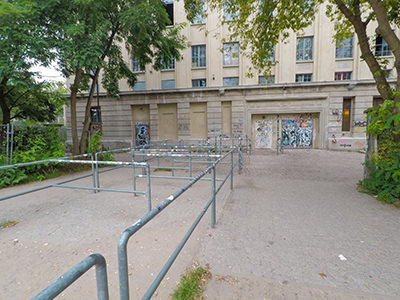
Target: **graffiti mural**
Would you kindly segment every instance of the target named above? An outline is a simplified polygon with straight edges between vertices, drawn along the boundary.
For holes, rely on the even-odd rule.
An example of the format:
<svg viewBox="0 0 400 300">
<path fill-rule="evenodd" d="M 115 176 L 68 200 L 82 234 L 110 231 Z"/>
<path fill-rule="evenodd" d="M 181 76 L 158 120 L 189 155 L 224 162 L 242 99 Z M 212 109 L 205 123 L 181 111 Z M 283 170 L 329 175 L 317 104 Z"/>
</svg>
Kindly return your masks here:
<svg viewBox="0 0 400 300">
<path fill-rule="evenodd" d="M 308 148 L 312 147 L 313 131 L 313 122 L 310 118 L 305 120 L 282 120 L 282 143 L 283 147 L 288 148 Z"/>
<path fill-rule="evenodd" d="M 258 148 L 272 148 L 272 120 L 268 120 L 262 119 L 264 120 L 257 120 L 255 124 L 256 128 L 255 129 L 255 147 Z"/>
<path fill-rule="evenodd" d="M 136 146 L 148 145 L 150 142 L 150 133 L 149 124 L 147 123 L 136 123 L 135 126 Z"/>
</svg>

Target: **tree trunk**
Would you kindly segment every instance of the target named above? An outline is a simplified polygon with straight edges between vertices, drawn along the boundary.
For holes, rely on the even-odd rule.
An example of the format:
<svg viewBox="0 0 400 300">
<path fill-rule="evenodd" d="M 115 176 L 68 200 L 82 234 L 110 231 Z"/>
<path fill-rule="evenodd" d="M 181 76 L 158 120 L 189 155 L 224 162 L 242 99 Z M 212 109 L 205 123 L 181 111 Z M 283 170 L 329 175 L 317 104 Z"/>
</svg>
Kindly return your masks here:
<svg viewBox="0 0 400 300">
<path fill-rule="evenodd" d="M 78 137 L 77 120 L 77 108 L 76 110 L 77 99 L 78 89 L 82 74 L 82 69 L 77 69 L 73 84 L 71 86 L 70 106 L 71 120 L 71 130 L 73 149 L 73 154 L 79 154 L 79 141 Z"/>
<path fill-rule="evenodd" d="M 80 141 L 79 146 L 80 153 L 86 153 L 87 147 L 87 142 L 89 130 L 90 122 L 90 111 L 96 86 L 97 83 L 100 70 L 101 69 L 97 68 L 94 75 L 92 79 L 92 82 L 89 94 L 86 105 L 84 119 L 82 132 Z"/>
</svg>

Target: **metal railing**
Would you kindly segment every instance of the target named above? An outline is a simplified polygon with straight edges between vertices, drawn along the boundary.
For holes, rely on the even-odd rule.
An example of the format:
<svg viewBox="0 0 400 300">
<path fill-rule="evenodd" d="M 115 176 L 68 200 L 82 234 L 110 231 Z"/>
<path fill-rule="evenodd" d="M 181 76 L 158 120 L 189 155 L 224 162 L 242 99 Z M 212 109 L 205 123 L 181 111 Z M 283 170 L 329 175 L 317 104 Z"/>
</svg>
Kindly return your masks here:
<svg viewBox="0 0 400 300">
<path fill-rule="evenodd" d="M 90 164 L 92 170 L 91 174 L 69 180 L 56 183 L 10 195 L 6 196 L 0 197 L 0 201 L 12 198 L 34 192 L 46 189 L 52 187 L 67 188 L 87 190 L 91 190 L 95 192 L 103 191 L 114 192 L 130 193 L 135 195 L 142 194 L 147 196 L 149 211 L 151 210 L 151 199 L 150 174 L 149 166 L 147 163 L 112 161 L 101 161 L 93 160 L 93 154 L 84 154 L 82 155 L 70 156 L 68 157 L 31 162 L 1 166 L 0 170 L 4 169 L 15 168 L 48 163 L 63 163 L 86 164 Z M 147 181 L 147 189 L 143 191 L 139 190 L 136 190 L 136 182 L 133 182 L 133 186 L 132 190 L 105 188 L 100 187 L 99 181 L 100 174 L 99 165 L 120 166 L 131 166 L 133 170 L 138 167 L 147 170 L 147 174 L 149 174 Z M 88 186 L 66 185 L 67 183 L 92 176 L 92 187 Z M 91 160 L 75 160 L 75 158 L 82 158 L 90 156 Z M 111 170 L 106 170 L 103 172 L 110 171 Z M 135 174 L 134 170 L 133 174 Z"/>
<path fill-rule="evenodd" d="M 207 211 L 211 206 L 211 227 L 214 227 L 216 223 L 216 196 L 229 178 L 230 180 L 230 189 L 233 190 L 233 178 L 235 165 L 241 172 L 242 156 L 240 147 L 235 147 L 224 155 L 213 155 L 214 161 L 209 164 L 201 173 L 194 177 L 182 188 L 165 199 L 161 204 L 154 208 L 128 228 L 121 234 L 118 244 L 118 257 L 120 298 L 123 300 L 129 300 L 129 285 L 128 264 L 127 245 L 130 238 L 138 231 L 179 197 L 199 181 L 210 175 L 208 179 L 211 183 L 211 196 L 184 236 L 144 295 L 142 299 L 150 299 L 155 292 L 170 268 Z M 51 300 L 70 285 L 93 265 L 94 256 L 96 256 L 96 262 L 101 256 L 102 264 L 105 268 L 105 261 L 101 255 L 97 254 L 90 256 L 77 265 L 58 279 L 46 289 L 33 298 L 33 300 Z M 98 298 L 100 300 L 108 300 L 107 276 L 105 269 L 101 269 L 97 272 L 96 266 Z M 224 164 L 224 160 L 229 160 L 230 167 L 226 175 L 221 181 L 217 186 L 216 170 L 216 166 Z M 234 153 L 236 150 L 238 154 L 238 162 L 234 164 Z M 150 168 L 147 172 L 150 174 Z"/>
<path fill-rule="evenodd" d="M 63 291 L 71 285 L 85 273 L 95 265 L 96 270 L 96 274 L 97 290 L 98 300 L 109 300 L 108 284 L 107 275 L 107 270 L 105 258 L 100 254 L 92 254 L 79 263 L 70 270 L 60 277 L 50 285 L 30 300 L 48 300 L 53 299 Z"/>
</svg>

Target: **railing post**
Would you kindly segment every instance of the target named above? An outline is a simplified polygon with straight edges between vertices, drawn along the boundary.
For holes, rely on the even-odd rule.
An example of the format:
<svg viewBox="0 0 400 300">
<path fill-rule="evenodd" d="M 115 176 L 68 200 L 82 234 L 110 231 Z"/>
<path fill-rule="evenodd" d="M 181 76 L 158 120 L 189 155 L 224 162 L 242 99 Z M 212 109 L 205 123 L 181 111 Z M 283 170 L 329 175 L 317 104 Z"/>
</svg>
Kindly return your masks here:
<svg viewBox="0 0 400 300">
<path fill-rule="evenodd" d="M 152 209 L 151 196 L 151 186 L 150 177 L 151 177 L 150 170 L 150 166 L 148 163 L 146 167 L 147 173 L 147 193 L 148 201 L 148 205 L 149 213 Z"/>
<path fill-rule="evenodd" d="M 189 159 L 189 176 L 191 179 L 192 175 L 192 155 L 191 157 L 192 153 L 192 151 L 193 150 L 189 149 L 189 156 L 190 154 Z"/>
<path fill-rule="evenodd" d="M 230 177 L 231 177 L 230 180 L 231 178 L 230 183 L 230 188 L 232 191 L 233 187 L 233 182 L 234 166 L 234 160 L 233 156 L 234 152 L 234 149 L 232 149 L 231 152 L 231 169 L 230 174 L 231 172 Z"/>
<path fill-rule="evenodd" d="M 96 166 L 96 172 L 97 184 L 97 188 L 100 188 L 99 170 L 98 161 L 98 153 L 95 154 Z M 95 191 L 96 193 L 96 190 Z"/>
<path fill-rule="evenodd" d="M 92 170 L 92 179 L 93 183 L 94 193 L 96 193 L 96 179 L 95 166 L 93 158 L 93 154 L 91 153 L 90 155 L 92 162 L 91 166 Z M 96 163 L 97 165 L 97 160 Z"/>
<path fill-rule="evenodd" d="M 215 227 L 216 219 L 216 179 L 215 164 L 214 164 L 211 170 L 211 178 L 212 176 L 211 184 L 212 182 L 211 189 L 212 204 L 211 211 L 211 227 L 213 228 Z"/>
<path fill-rule="evenodd" d="M 134 196 L 137 196 L 136 189 L 137 191 L 136 182 L 136 171 L 134 157 L 134 152 L 133 152 L 131 161 L 132 161 L 133 165 L 132 163 L 132 176 L 133 184 Z"/>
<path fill-rule="evenodd" d="M 241 174 L 242 168 L 242 148 L 241 137 L 239 137 L 239 141 L 238 154 L 238 173 Z"/>
</svg>

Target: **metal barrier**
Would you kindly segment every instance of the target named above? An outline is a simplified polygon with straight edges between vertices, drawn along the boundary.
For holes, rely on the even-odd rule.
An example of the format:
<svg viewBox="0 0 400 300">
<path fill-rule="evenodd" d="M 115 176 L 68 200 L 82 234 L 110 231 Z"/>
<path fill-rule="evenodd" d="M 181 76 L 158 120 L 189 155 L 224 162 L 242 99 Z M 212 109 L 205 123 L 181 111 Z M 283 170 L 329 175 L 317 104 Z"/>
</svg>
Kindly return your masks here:
<svg viewBox="0 0 400 300">
<path fill-rule="evenodd" d="M 208 165 L 208 167 L 195 177 L 187 178 L 191 180 L 184 187 L 168 197 L 159 205 L 153 209 L 151 207 L 151 200 L 149 192 L 149 212 L 124 231 L 121 235 L 118 244 L 118 257 L 120 289 L 120 296 L 122 300 L 129 300 L 129 281 L 128 268 L 127 245 L 130 238 L 139 230 L 197 182 L 205 179 L 211 181 L 211 197 L 184 236 L 144 295 L 142 299 L 150 299 L 158 287 L 177 257 L 207 211 L 211 206 L 211 227 L 214 227 L 216 223 L 216 195 L 230 177 L 230 189 L 233 190 L 233 181 L 234 169 L 237 164 L 240 175 L 242 164 L 242 151 L 241 146 L 232 149 L 224 155 L 211 155 L 215 160 Z M 59 278 L 52 284 L 32 299 L 35 300 L 43 300 L 52 299 L 68 287 L 94 265 L 96 265 L 96 275 L 97 281 L 98 299 L 103 300 L 108 300 L 107 275 L 105 261 L 104 257 L 99 254 L 95 254 L 88 257 L 69 271 Z M 129 162 L 102 162 L 95 160 L 83 162 L 94 165 L 103 163 L 107 165 L 111 164 L 125 166 L 133 166 L 133 170 L 138 166 L 146 166 L 146 172 L 150 179 L 150 168 L 147 163 Z M 230 164 L 230 168 L 225 177 L 221 179 L 216 179 L 216 167 L 223 164 Z M 55 159 L 48 162 L 71 162 L 66 159 Z M 238 151 L 238 163 L 234 164 L 234 152 Z M 146 153 L 151 157 L 154 155 L 159 155 L 167 157 L 171 154 L 156 154 Z M 97 191 L 104 190 L 112 190 L 98 187 L 91 188 Z M 187 156 L 187 154 L 173 154 L 177 157 Z M 194 155 L 194 157 L 207 158 L 203 155 Z M 225 159 L 229 159 L 229 163 L 223 163 Z M 221 182 L 217 187 L 217 181 Z M 73 161 L 79 163 L 84 161 Z M 209 173 L 210 177 L 206 178 Z"/>
<path fill-rule="evenodd" d="M 186 185 L 178 191 L 171 195 L 155 208 L 124 231 L 121 236 L 118 245 L 118 257 L 121 300 L 129 300 L 129 284 L 128 269 L 127 246 L 130 237 L 136 233 L 140 229 L 174 201 L 197 182 L 211 171 L 211 180 L 212 184 L 211 191 L 211 198 L 201 212 L 191 227 L 170 257 L 162 269 L 145 294 L 143 299 L 150 299 L 180 252 L 194 230 L 210 206 L 212 206 L 211 213 L 211 226 L 214 227 L 216 220 L 216 195 L 230 176 L 231 180 L 231 190 L 233 187 L 233 170 L 234 166 L 233 161 L 233 153 L 234 149 L 233 149 L 225 155 L 220 157 L 200 174 L 193 179 Z M 216 186 L 215 168 L 222 160 L 230 155 L 231 168 L 224 180 L 218 188 Z"/>
<path fill-rule="evenodd" d="M 108 300 L 109 298 L 107 272 L 106 262 L 104 258 L 101 254 L 92 254 L 86 258 L 63 275 L 61 276 L 49 286 L 37 295 L 30 300 L 48 300 L 53 299 L 78 279 L 91 268 L 94 266 L 96 267 L 96 274 L 97 290 L 98 300 Z"/>
<path fill-rule="evenodd" d="M 148 163 L 125 162 L 107 161 L 94 161 L 93 159 L 89 161 L 85 160 L 72 160 L 69 158 L 88 157 L 94 158 L 91 154 L 84 154 L 82 155 L 72 156 L 63 158 L 55 159 L 44 160 L 40 161 L 9 165 L 0 167 L 0 170 L 4 169 L 28 166 L 46 163 L 65 163 L 88 164 L 92 165 L 92 174 L 90 175 L 84 176 L 70 180 L 61 182 L 54 184 L 48 185 L 34 189 L 11 195 L 0 198 L 0 201 L 45 189 L 52 187 L 70 188 L 75 189 L 92 190 L 95 192 L 102 191 L 117 192 L 147 195 L 149 211 L 151 210 L 151 198 L 150 175 L 150 171 Z M 149 174 L 147 184 L 147 190 L 143 191 L 136 190 L 136 181 L 134 184 L 132 190 L 127 190 L 106 188 L 102 188 L 96 184 L 100 181 L 95 179 L 97 174 L 98 178 L 101 172 L 95 172 L 95 166 L 98 170 L 98 164 L 109 165 L 128 166 L 132 166 L 133 170 L 137 167 L 146 169 L 148 174 Z M 92 176 L 93 187 L 87 187 L 72 185 L 65 185 L 65 183 L 88 177 Z"/>
</svg>

